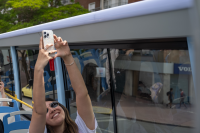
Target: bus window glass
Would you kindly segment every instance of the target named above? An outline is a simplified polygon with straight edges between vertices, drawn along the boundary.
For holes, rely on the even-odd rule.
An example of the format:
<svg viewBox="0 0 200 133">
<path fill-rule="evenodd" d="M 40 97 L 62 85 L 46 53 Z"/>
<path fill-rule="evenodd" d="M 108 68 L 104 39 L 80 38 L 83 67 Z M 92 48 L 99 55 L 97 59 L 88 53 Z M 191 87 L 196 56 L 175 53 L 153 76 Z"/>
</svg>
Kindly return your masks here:
<svg viewBox="0 0 200 133">
<path fill-rule="evenodd" d="M 106 77 L 109 73 L 108 66 L 108 62 L 107 51 L 103 49 L 71 49 L 71 52 L 74 58 L 75 62 L 79 69 L 82 75 L 84 80 L 92 103 L 93 109 L 98 125 L 97 132 L 107 133 L 114 132 L 113 123 L 113 116 L 111 99 L 110 86 L 109 87 L 106 81 Z M 70 114 L 72 119 L 75 120 L 77 115 L 76 99 L 75 95 L 73 91 L 73 87 L 70 82 L 70 79 L 67 73 L 66 71 L 66 73 L 68 90 L 71 90 L 72 94 L 71 98 L 69 99 L 70 103 Z"/>
<path fill-rule="evenodd" d="M 14 81 L 13 70 L 12 63 L 12 59 L 10 51 L 10 49 L 0 49 L 0 77 L 1 81 L 5 84 L 4 85 L 5 92 L 13 96 L 15 96 L 15 88 L 14 90 L 15 86 Z"/>
<path fill-rule="evenodd" d="M 194 122 L 194 90 L 193 81 L 189 56 L 188 50 L 152 50 L 144 49 L 140 50 L 128 49 L 111 49 L 111 58 L 113 66 L 115 91 L 115 100 L 117 120 L 117 128 L 119 133 L 126 132 L 139 132 L 146 133 L 153 132 L 158 133 L 171 132 L 169 133 L 183 132 L 187 133 L 189 132 L 193 132 Z M 115 51 L 119 51 L 116 55 Z"/>
<path fill-rule="evenodd" d="M 20 74 L 21 88 L 22 100 L 30 105 L 32 105 L 33 95 L 32 91 L 33 92 L 32 88 L 33 86 L 34 72 L 34 68 L 36 63 L 39 50 L 32 50 L 29 49 L 25 50 L 19 50 L 17 51 L 18 55 L 18 59 L 19 65 Z M 50 69 L 49 62 L 44 69 L 44 78 L 46 97 L 52 98 L 56 100 L 57 100 L 56 86 L 55 79 L 55 75 L 54 71 L 50 71 Z M 31 110 L 31 109 L 24 105 L 21 106 L 26 110 Z M 53 94 L 53 89 L 55 90 L 54 92 Z"/>
</svg>

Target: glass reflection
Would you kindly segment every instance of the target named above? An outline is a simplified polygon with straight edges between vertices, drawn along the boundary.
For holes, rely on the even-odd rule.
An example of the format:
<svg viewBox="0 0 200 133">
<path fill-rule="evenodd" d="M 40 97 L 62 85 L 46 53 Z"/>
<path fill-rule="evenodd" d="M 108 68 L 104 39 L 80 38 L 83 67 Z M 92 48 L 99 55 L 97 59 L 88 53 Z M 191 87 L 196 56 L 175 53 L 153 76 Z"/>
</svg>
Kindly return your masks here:
<svg viewBox="0 0 200 133">
<path fill-rule="evenodd" d="M 15 89 L 14 79 L 12 65 L 12 60 L 11 56 L 10 49 L 1 49 L 0 52 L 0 72 L 1 80 L 4 84 L 5 92 L 13 96 L 15 96 L 15 91 L 14 87 Z"/>
<path fill-rule="evenodd" d="M 107 60 L 108 60 L 107 53 L 107 51 L 103 49 L 72 49 L 71 52 L 73 55 L 75 61 L 79 69 L 82 74 L 84 80 L 87 87 L 89 96 L 90 96 L 94 112 L 99 126 L 97 130 L 98 133 L 107 133 L 114 132 L 113 124 L 112 109 L 111 99 L 110 88 L 107 83 L 106 81 L 106 77 L 109 72 Z M 72 119 L 76 119 L 76 110 L 77 112 L 76 105 L 76 100 L 75 95 L 72 95 L 72 97 L 70 100 L 70 112 Z M 66 73 L 68 88 L 70 90 L 73 92 L 73 88 L 72 88 L 68 74 Z"/>
<path fill-rule="evenodd" d="M 18 55 L 19 68 L 20 72 L 21 90 L 22 96 L 22 100 L 30 105 L 32 105 L 33 94 L 32 93 L 34 74 L 34 68 L 37 58 L 39 51 L 40 50 L 34 49 L 31 50 L 29 49 L 25 50 L 19 50 L 17 51 Z M 55 73 L 53 69 L 51 72 L 49 62 L 46 67 L 44 69 L 44 74 L 45 90 L 46 94 L 45 92 L 46 97 L 55 98 L 53 99 L 57 100 L 57 91 L 55 77 Z M 21 106 L 26 110 L 31 110 L 31 109 L 24 105 Z"/>
<path fill-rule="evenodd" d="M 115 99 L 117 118 L 118 132 L 157 133 L 163 133 L 167 132 L 171 133 L 182 132 L 193 132 L 194 122 L 194 90 L 191 69 L 188 51 L 186 50 L 151 50 L 115 49 L 118 53 L 113 54 L 111 48 L 111 58 L 114 70 L 115 92 Z M 114 55 L 119 55 L 115 58 Z"/>
</svg>

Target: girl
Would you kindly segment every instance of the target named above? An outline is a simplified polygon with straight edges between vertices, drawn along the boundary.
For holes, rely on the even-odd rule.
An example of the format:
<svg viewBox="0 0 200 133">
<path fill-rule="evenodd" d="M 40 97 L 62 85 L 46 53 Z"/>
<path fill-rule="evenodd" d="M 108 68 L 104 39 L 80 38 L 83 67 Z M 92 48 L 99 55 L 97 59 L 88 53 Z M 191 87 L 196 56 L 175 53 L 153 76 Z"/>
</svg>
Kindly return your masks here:
<svg viewBox="0 0 200 133">
<path fill-rule="evenodd" d="M 63 41 L 62 38 L 58 37 L 54 34 L 55 47 L 57 49 L 46 53 L 46 49 L 47 49 L 54 44 L 47 45 L 44 49 L 43 40 L 41 36 L 40 40 L 39 49 L 39 53 L 34 72 L 34 81 L 33 90 L 34 104 L 31 122 L 29 130 L 30 133 L 96 133 L 97 123 L 93 111 L 91 101 L 88 92 L 81 74 L 76 64 L 75 63 L 69 48 L 67 41 Z M 57 57 L 61 57 L 64 61 L 74 90 L 76 94 L 77 117 L 74 123 L 70 117 L 67 109 L 62 105 L 56 101 L 48 99 L 45 102 L 45 92 L 43 72 L 44 72 L 44 68 L 47 64 L 49 60 Z M 53 53 L 57 52 L 54 57 L 50 57 L 49 54 Z"/>
</svg>

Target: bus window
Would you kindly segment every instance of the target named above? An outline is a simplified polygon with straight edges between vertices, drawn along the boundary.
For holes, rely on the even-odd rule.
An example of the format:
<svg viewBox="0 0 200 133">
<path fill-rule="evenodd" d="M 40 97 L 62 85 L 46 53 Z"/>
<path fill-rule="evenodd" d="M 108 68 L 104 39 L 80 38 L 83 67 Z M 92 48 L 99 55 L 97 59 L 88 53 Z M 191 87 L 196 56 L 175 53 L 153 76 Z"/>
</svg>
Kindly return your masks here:
<svg viewBox="0 0 200 133">
<path fill-rule="evenodd" d="M 31 49 L 31 50 L 27 48 L 27 50 L 18 50 L 17 49 L 20 74 L 21 88 L 22 100 L 30 105 L 34 104 L 32 102 L 34 98 L 33 97 L 33 87 L 34 71 L 34 67 L 36 63 L 39 50 L 37 49 Z M 44 69 L 44 73 L 45 91 L 46 97 L 55 99 L 56 101 L 57 99 L 57 90 L 55 80 L 55 75 L 54 71 L 50 71 L 50 69 L 49 62 L 46 67 Z M 26 110 L 31 110 L 31 109 L 24 105 L 21 106 Z M 53 89 L 55 90 L 53 94 Z"/>
<path fill-rule="evenodd" d="M 88 93 L 91 99 L 92 104 L 95 115 L 96 118 L 98 123 L 99 128 L 98 126 L 97 132 L 114 132 L 113 123 L 113 117 L 112 115 L 113 113 L 111 99 L 110 85 L 109 87 L 106 81 L 106 77 L 109 73 L 109 70 L 105 68 L 108 67 L 108 62 L 107 51 L 103 49 L 71 49 L 71 52 L 78 67 L 82 75 L 88 90 Z M 70 114 L 72 119 L 75 120 L 77 113 L 76 100 L 75 95 L 73 91 L 73 86 L 71 86 L 71 84 L 70 79 L 66 70 L 65 71 L 65 77 L 67 84 L 67 89 L 72 92 L 71 93 L 71 98 L 69 99 L 70 107 Z"/>
<path fill-rule="evenodd" d="M 140 50 L 128 49 L 119 49 L 117 57 L 112 56 L 115 49 L 111 49 L 111 59 L 113 63 L 114 67 L 115 94 L 116 114 L 117 116 L 118 132 L 141 132 L 145 133 L 150 132 L 154 132 L 158 133 L 165 132 L 172 132 L 174 133 L 178 131 L 192 132 L 194 125 L 194 89 L 189 56 L 188 50 L 152 50 L 144 49 Z"/>
<path fill-rule="evenodd" d="M 0 49 L 0 77 L 1 81 L 5 84 L 4 85 L 5 92 L 13 96 L 15 96 L 15 91 L 14 87 L 15 89 L 14 79 L 13 72 L 12 59 L 10 51 L 10 49 Z"/>
</svg>

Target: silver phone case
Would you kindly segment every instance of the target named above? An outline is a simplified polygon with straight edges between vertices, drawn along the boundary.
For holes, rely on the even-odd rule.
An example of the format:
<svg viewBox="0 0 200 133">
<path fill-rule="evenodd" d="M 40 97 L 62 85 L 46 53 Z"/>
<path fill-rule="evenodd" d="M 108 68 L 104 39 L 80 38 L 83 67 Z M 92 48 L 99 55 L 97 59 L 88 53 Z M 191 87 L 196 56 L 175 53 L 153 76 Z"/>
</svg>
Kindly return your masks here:
<svg viewBox="0 0 200 133">
<path fill-rule="evenodd" d="M 44 48 L 45 48 L 47 44 L 53 44 L 53 46 L 49 47 L 46 51 L 48 52 L 52 50 L 55 50 L 54 43 L 53 31 L 51 30 L 43 30 L 42 33 Z M 56 56 L 55 55 L 55 53 L 49 55 L 52 57 Z"/>
</svg>

